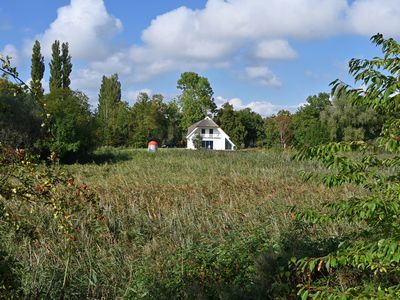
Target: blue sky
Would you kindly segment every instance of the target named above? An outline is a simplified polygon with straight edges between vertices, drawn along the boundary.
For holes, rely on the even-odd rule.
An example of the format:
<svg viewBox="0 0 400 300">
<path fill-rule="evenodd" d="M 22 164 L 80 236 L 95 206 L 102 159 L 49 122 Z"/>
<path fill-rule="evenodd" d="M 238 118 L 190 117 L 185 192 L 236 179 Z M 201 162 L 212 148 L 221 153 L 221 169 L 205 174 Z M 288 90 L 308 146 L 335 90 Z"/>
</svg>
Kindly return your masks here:
<svg viewBox="0 0 400 300">
<path fill-rule="evenodd" d="M 157 0 L 137 1 L 115 0 L 1 0 L 0 5 L 0 53 L 12 56 L 22 78 L 29 80 L 31 47 L 35 39 L 40 40 L 48 69 L 51 44 L 55 39 L 69 42 L 73 62 L 72 87 L 87 93 L 93 107 L 97 107 L 97 96 L 102 76 L 118 73 L 122 84 L 124 100 L 132 104 L 140 91 L 163 94 L 168 100 L 177 96 L 176 82 L 183 71 L 193 71 L 209 78 L 217 105 L 229 101 L 238 109 L 248 107 L 265 116 L 275 113 L 280 109 L 289 109 L 293 111 L 310 95 L 329 91 L 329 83 L 337 78 L 353 83 L 347 72 L 347 61 L 353 57 L 364 58 L 379 55 L 379 51 L 368 39 L 375 33 L 380 32 L 389 37 L 400 38 L 400 0 L 198 0 Z M 44 85 L 49 81 L 46 73 Z"/>
</svg>

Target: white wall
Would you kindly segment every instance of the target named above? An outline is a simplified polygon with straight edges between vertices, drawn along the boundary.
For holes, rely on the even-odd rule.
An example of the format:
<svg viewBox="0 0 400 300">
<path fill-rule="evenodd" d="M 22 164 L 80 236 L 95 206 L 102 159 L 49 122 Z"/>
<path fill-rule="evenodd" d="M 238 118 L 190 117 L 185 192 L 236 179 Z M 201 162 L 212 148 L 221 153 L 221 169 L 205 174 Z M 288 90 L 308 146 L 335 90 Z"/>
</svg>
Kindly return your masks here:
<svg viewBox="0 0 400 300">
<path fill-rule="evenodd" d="M 213 149 L 216 150 L 225 150 L 225 138 L 229 139 L 225 132 L 221 131 L 223 130 L 219 128 L 213 128 L 213 133 L 211 136 L 209 133 L 209 128 L 205 128 L 206 132 L 205 134 L 201 134 L 203 142 L 204 141 L 213 141 Z M 198 128 L 188 137 L 187 142 L 187 149 L 195 149 L 193 142 L 193 139 L 201 132 L 201 128 Z"/>
</svg>

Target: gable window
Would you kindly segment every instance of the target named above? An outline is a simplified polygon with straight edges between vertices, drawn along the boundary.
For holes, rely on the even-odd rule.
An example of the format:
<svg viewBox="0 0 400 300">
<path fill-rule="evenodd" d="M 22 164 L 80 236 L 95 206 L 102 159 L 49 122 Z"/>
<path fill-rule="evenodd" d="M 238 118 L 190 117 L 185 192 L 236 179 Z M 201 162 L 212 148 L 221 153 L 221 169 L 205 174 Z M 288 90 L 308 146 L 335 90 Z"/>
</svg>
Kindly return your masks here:
<svg viewBox="0 0 400 300">
<path fill-rule="evenodd" d="M 209 134 L 212 135 L 213 133 L 213 129 L 209 129 Z"/>
<path fill-rule="evenodd" d="M 201 134 L 205 134 L 205 129 L 201 129 Z"/>
</svg>

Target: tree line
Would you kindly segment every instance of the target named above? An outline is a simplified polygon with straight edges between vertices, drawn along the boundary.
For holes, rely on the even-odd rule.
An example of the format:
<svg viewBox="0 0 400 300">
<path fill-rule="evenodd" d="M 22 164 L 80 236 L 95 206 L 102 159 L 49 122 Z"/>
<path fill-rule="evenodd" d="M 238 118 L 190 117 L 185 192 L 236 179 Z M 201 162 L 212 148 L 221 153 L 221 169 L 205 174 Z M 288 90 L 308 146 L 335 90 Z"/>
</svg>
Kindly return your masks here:
<svg viewBox="0 0 400 300">
<path fill-rule="evenodd" d="M 55 151 L 62 159 L 73 160 L 86 154 L 99 146 L 146 147 L 148 140 L 156 140 L 162 145 L 169 147 L 184 147 L 187 127 L 210 114 L 239 148 L 257 147 L 278 148 L 313 146 L 325 143 L 356 140 L 375 140 L 386 117 L 369 108 L 352 105 L 345 96 L 333 95 L 322 93 L 308 97 L 306 103 L 294 113 L 284 110 L 265 118 L 248 108 L 237 110 L 228 102 L 218 109 L 213 97 L 213 90 L 208 79 L 193 72 L 183 72 L 177 82 L 177 87 L 182 93 L 175 99 L 166 102 L 163 95 L 140 93 L 132 106 L 121 97 L 121 84 L 117 74 L 102 77 L 98 98 L 98 104 L 93 112 L 90 108 L 88 97 L 81 91 L 72 90 L 70 76 L 73 67 L 68 44 L 55 41 L 52 46 L 52 53 L 49 65 L 49 92 L 45 94 L 42 84 L 45 68 L 44 58 L 41 52 L 40 42 L 36 41 L 32 49 L 30 89 L 21 89 L 4 73 L 0 80 L 0 140 L 14 147 L 31 148 L 44 156 Z"/>
</svg>

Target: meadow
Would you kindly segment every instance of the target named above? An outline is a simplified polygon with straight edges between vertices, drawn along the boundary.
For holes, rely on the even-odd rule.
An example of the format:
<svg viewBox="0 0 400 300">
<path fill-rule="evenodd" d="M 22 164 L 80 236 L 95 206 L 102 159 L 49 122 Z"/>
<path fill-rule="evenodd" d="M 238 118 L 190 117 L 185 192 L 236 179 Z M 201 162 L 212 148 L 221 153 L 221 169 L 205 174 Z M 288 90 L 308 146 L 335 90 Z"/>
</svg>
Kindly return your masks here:
<svg viewBox="0 0 400 300">
<path fill-rule="evenodd" d="M 283 295 L 287 298 L 297 295 L 281 277 L 291 256 L 301 257 L 318 253 L 322 248 L 312 237 L 335 235 L 335 228 L 330 232 L 312 232 L 293 221 L 292 207 L 303 208 L 318 207 L 323 202 L 334 200 L 338 195 L 347 196 L 355 192 L 352 188 L 329 189 L 315 180 L 304 181 L 304 175 L 308 172 L 324 173 L 323 169 L 316 163 L 307 161 L 293 161 L 291 152 L 258 150 L 229 152 L 191 151 L 180 149 L 161 149 L 155 154 L 143 150 L 102 148 L 87 163 L 61 166 L 74 176 L 74 181 L 81 183 L 97 197 L 96 207 L 100 209 L 100 218 L 95 219 L 92 211 L 72 210 L 71 215 L 77 229 L 71 246 L 67 246 L 58 227 L 47 211 L 27 212 L 26 219 L 35 226 L 35 238 L 30 234 L 8 233 L 2 237 L 3 249 L 13 260 L 12 276 L 18 279 L 17 285 L 24 297 L 41 298 L 81 298 L 104 299 L 124 298 L 129 299 L 265 299 Z"/>
</svg>

